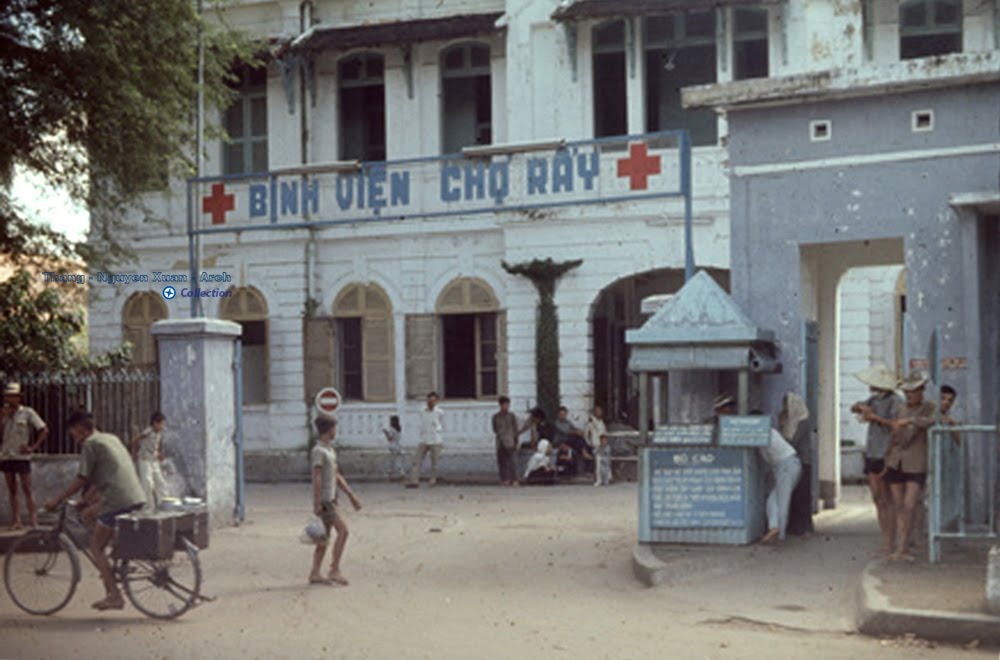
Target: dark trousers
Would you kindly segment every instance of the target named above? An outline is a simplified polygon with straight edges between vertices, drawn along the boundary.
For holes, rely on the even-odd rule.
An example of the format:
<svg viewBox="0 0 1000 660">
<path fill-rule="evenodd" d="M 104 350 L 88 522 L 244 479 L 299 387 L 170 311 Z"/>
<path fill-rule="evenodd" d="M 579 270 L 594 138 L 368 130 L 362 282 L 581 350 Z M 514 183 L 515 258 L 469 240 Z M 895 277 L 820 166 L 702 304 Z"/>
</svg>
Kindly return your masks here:
<svg viewBox="0 0 1000 660">
<path fill-rule="evenodd" d="M 497 447 L 496 452 L 499 476 L 501 482 L 510 482 L 517 481 L 517 469 L 516 462 L 517 448 L 511 448 Z"/>
</svg>

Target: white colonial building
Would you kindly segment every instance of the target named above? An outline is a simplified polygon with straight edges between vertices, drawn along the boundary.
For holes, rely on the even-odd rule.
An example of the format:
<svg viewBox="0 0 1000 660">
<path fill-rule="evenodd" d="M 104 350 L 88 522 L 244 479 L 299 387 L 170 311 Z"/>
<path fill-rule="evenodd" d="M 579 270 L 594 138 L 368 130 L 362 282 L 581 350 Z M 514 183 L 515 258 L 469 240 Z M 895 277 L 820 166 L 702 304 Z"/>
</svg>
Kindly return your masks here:
<svg viewBox="0 0 1000 660">
<path fill-rule="evenodd" d="M 996 48 L 996 3 L 947 1 L 719 0 L 378 0 L 362 3 L 339 0 L 244 0 L 227 9 L 228 21 L 274 43 L 272 60 L 262 69 L 240 71 L 239 101 L 217 115 L 231 139 L 209 146 L 204 179 L 149 199 L 166 224 L 136 222 L 137 272 L 229 276 L 233 280 L 175 284 L 181 295 L 166 301 L 162 281 L 101 287 L 90 303 L 90 345 L 97 351 L 130 339 L 143 363 L 156 360 L 149 324 L 193 313 L 186 289 L 232 291 L 231 297 L 202 297 L 199 313 L 243 324 L 244 430 L 251 474 L 274 475 L 302 469 L 316 389 L 333 384 L 343 394 L 338 441 L 343 462 L 359 470 L 384 456 L 382 430 L 391 414 L 402 416 L 404 444 L 415 444 L 417 414 L 431 388 L 441 393 L 446 416 L 446 470 L 491 470 L 493 443 L 487 424 L 498 394 L 508 394 L 519 415 L 536 403 L 535 351 L 538 292 L 528 279 L 508 274 L 502 265 L 548 259 L 583 262 L 560 279 L 556 291 L 562 401 L 579 421 L 595 401 L 626 424 L 636 417 L 635 387 L 626 370 L 625 330 L 640 325 L 644 298 L 677 291 L 685 275 L 685 229 L 679 151 L 665 130 L 688 129 L 692 143 L 692 224 L 695 261 L 729 286 L 729 188 L 725 118 L 708 109 L 684 109 L 679 89 L 693 85 L 873 65 L 899 58 Z M 197 245 L 189 252 L 189 225 L 197 231 Z"/>
</svg>

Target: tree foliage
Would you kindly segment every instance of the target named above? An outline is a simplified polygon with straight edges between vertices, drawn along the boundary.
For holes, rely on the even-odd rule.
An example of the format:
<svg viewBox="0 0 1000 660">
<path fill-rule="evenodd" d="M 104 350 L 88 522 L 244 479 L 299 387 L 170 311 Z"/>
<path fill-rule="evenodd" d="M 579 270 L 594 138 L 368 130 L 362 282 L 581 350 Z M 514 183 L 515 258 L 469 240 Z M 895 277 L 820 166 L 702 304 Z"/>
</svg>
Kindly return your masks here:
<svg viewBox="0 0 1000 660">
<path fill-rule="evenodd" d="M 169 175 L 187 177 L 194 172 L 200 39 L 204 45 L 203 88 L 206 107 L 227 107 L 233 96 L 228 84 L 236 63 L 253 63 L 258 46 L 223 24 L 220 5 L 207 1 L 213 13 L 199 16 L 194 0 L 3 0 L 0 9 L 0 259 L 19 266 L 15 276 L 0 286 L 0 367 L 7 371 L 83 366 L 71 340 L 83 329 L 84 317 L 57 289 L 39 287 L 25 268 L 30 262 L 58 263 L 67 258 L 83 260 L 92 271 L 131 261 L 127 213 L 152 218 L 142 203 L 144 194 L 164 187 Z M 67 191 L 72 200 L 90 210 L 91 224 L 88 240 L 78 243 L 34 221 L 10 196 L 15 167 L 38 174 L 54 188 Z M 128 358 L 128 346 L 101 359 L 116 362 Z M 213 137 L 220 132 L 209 124 L 205 132 Z"/>
<path fill-rule="evenodd" d="M 76 346 L 74 340 L 84 328 L 85 317 L 81 305 L 69 302 L 64 289 L 48 286 L 39 286 L 26 269 L 20 269 L 11 277 L 0 283 L 0 347 L 0 368 L 7 374 L 54 370 L 79 369 L 127 364 L 131 358 L 131 346 L 127 344 L 117 350 L 93 359 L 87 357 Z"/>
<path fill-rule="evenodd" d="M 232 98 L 226 83 L 235 61 L 250 59 L 254 45 L 237 33 L 198 15 L 193 0 L 6 0 L 0 4 L 0 115 L 4 127 L 0 134 L 0 176 L 9 183 L 16 165 L 40 174 L 53 186 L 67 190 L 73 199 L 91 209 L 91 237 L 86 244 L 73 244 L 58 234 L 33 224 L 10 198 L 8 186 L 0 186 L 0 246 L 5 255 L 44 254 L 77 255 L 95 267 L 126 260 L 131 254 L 122 233 L 125 211 L 141 209 L 142 193 L 161 186 L 168 174 L 190 175 L 194 153 L 199 32 L 205 43 L 204 86 L 206 106 L 225 107 Z"/>
</svg>

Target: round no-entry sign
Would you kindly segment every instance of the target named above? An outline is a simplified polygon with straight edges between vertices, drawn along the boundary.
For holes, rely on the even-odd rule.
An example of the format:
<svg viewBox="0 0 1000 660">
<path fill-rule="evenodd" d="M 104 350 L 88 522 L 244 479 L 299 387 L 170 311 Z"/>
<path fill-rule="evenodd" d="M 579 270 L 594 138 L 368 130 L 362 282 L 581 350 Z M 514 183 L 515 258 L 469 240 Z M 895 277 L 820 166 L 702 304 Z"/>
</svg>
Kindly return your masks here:
<svg viewBox="0 0 1000 660">
<path fill-rule="evenodd" d="M 325 414 L 331 414 L 335 412 L 339 406 L 341 400 L 340 395 L 334 387 L 326 387 L 318 392 L 315 399 L 315 405 L 319 412 Z"/>
</svg>

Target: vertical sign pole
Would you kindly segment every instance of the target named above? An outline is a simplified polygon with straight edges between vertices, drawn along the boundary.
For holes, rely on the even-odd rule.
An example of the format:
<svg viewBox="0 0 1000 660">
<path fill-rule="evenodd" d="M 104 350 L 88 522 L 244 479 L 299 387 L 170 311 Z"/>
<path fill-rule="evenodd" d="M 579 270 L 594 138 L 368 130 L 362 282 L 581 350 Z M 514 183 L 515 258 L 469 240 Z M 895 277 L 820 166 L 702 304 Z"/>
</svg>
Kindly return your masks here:
<svg viewBox="0 0 1000 660">
<path fill-rule="evenodd" d="M 684 220 L 685 244 L 685 282 L 689 281 L 695 274 L 695 264 L 693 248 L 692 206 L 691 157 L 691 147 L 690 136 L 687 130 L 681 130 L 680 135 L 681 179 L 681 187 L 684 200 L 684 208 L 685 216 Z"/>
<path fill-rule="evenodd" d="M 204 123 L 205 109 L 204 86 L 204 62 L 205 58 L 203 32 L 203 0 L 197 0 L 198 26 L 197 57 L 198 55 L 197 73 L 196 154 L 196 171 L 199 182 L 196 188 L 196 192 L 200 192 L 201 186 L 200 178 L 204 176 L 203 154 L 204 150 Z M 201 238 L 199 234 L 195 239 L 195 252 L 191 270 L 191 288 L 197 288 L 197 273 L 202 262 L 202 247 Z M 203 315 L 202 302 L 200 296 L 192 296 L 192 317 L 198 317 Z M 202 215 L 198 214 L 198 224 L 200 229 Z"/>
<path fill-rule="evenodd" d="M 187 217 L 188 251 L 189 276 L 192 287 L 195 286 L 196 276 L 195 253 L 196 255 L 194 227 L 194 184 L 190 178 L 187 182 Z M 192 296 L 190 302 L 190 314 L 191 318 L 197 318 L 197 297 Z"/>
</svg>

